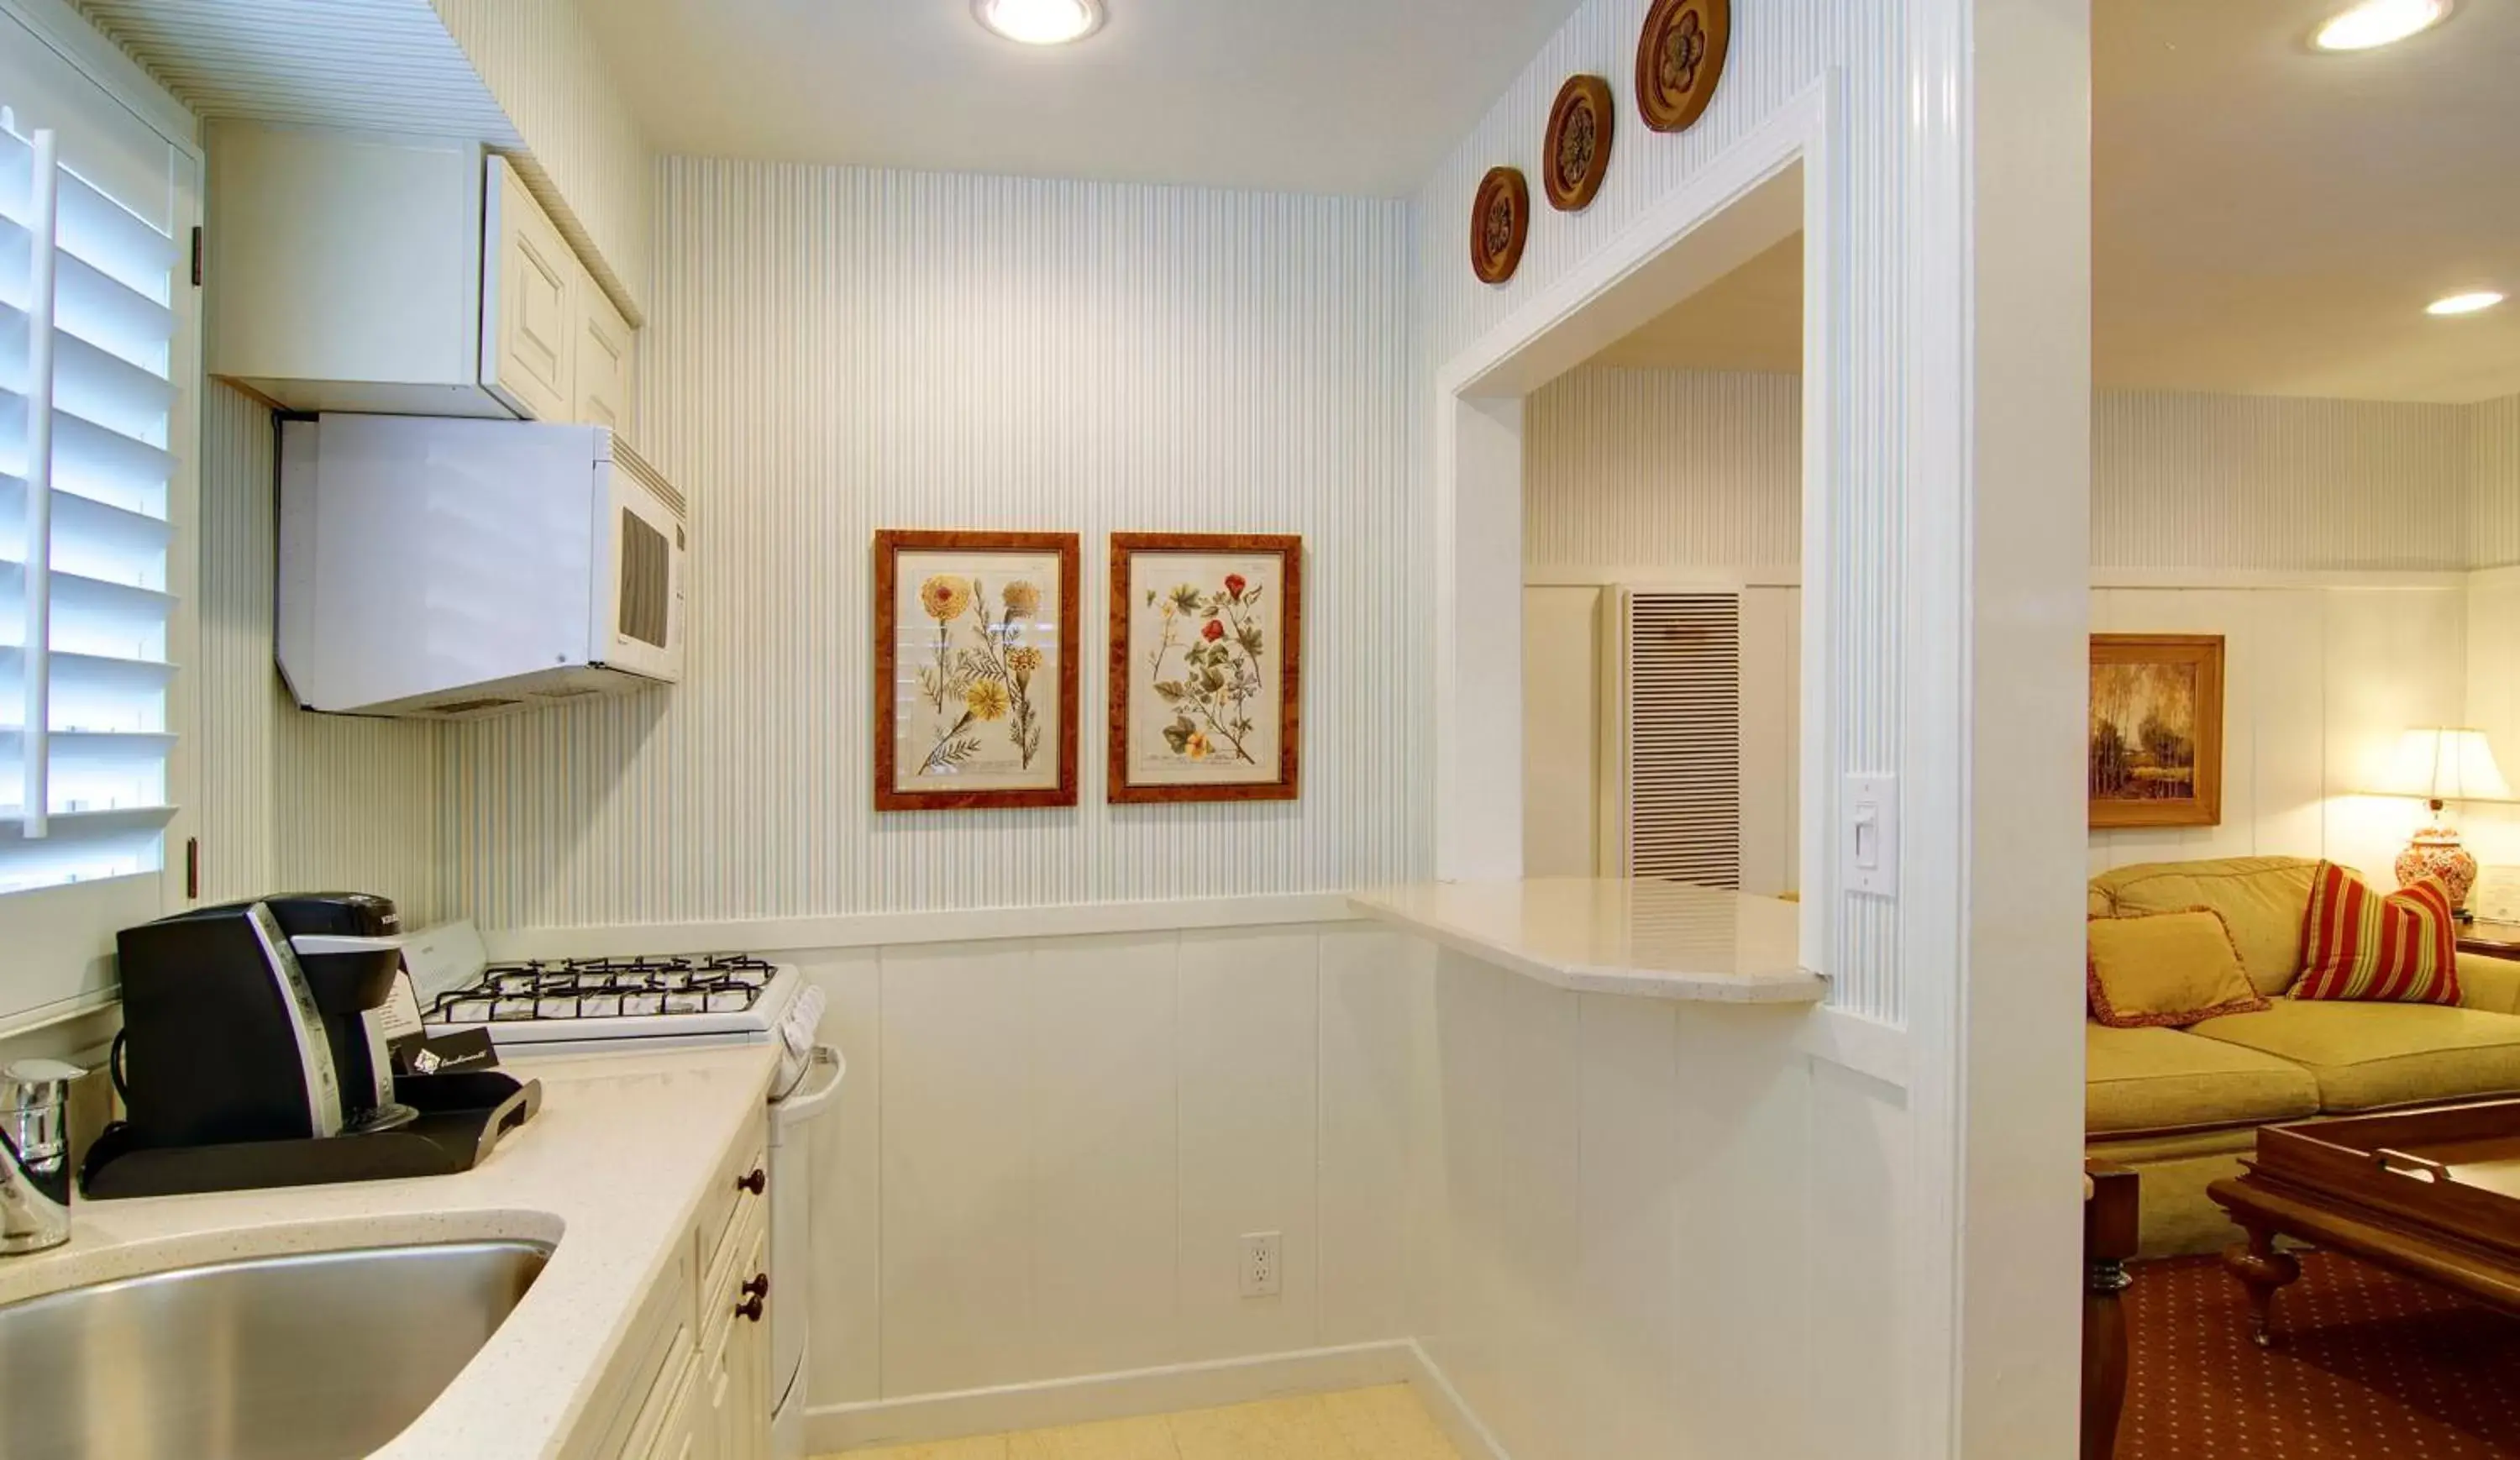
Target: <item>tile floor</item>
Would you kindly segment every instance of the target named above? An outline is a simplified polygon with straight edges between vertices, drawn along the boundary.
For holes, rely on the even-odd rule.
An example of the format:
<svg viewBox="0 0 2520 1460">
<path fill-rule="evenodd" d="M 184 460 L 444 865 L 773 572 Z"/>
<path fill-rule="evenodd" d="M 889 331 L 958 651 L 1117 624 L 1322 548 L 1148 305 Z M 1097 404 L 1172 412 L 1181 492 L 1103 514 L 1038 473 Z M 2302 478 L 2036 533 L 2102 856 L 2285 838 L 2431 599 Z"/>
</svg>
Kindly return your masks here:
<svg viewBox="0 0 2520 1460">
<path fill-rule="evenodd" d="M 1175 1414 L 907 1446 L 856 1450 L 823 1460 L 1460 1460 L 1427 1412 L 1405 1384 Z"/>
</svg>

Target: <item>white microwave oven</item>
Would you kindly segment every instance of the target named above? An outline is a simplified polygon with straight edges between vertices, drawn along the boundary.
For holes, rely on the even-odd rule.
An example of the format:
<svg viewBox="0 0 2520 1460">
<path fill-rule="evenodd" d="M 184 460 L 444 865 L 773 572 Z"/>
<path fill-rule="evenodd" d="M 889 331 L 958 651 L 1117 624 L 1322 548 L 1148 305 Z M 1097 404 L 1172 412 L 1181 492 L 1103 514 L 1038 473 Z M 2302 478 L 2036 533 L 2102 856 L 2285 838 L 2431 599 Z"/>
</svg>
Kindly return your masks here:
<svg viewBox="0 0 2520 1460">
<path fill-rule="evenodd" d="M 678 681 L 684 657 L 689 528 L 684 497 L 605 427 L 329 413 L 282 423 L 277 653 L 285 680 L 306 709 L 374 715 L 470 719 Z"/>
</svg>

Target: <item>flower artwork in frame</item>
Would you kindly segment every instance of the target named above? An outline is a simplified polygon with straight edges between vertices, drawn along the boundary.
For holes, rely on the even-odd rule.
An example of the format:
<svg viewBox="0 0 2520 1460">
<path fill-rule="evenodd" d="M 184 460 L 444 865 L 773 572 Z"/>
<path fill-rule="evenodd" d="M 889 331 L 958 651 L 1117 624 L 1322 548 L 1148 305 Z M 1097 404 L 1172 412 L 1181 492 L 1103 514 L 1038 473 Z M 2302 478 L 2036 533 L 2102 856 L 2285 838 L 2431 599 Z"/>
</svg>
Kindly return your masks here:
<svg viewBox="0 0 2520 1460">
<path fill-rule="evenodd" d="M 876 535 L 876 806 L 878 811 L 1071 806 L 1077 801 L 1079 538 L 1071 533 L 880 530 Z"/>
<path fill-rule="evenodd" d="M 1116 803 L 1292 799 L 1298 796 L 1302 539 L 1292 535 L 1114 533 L 1111 538 L 1108 800 Z"/>
</svg>

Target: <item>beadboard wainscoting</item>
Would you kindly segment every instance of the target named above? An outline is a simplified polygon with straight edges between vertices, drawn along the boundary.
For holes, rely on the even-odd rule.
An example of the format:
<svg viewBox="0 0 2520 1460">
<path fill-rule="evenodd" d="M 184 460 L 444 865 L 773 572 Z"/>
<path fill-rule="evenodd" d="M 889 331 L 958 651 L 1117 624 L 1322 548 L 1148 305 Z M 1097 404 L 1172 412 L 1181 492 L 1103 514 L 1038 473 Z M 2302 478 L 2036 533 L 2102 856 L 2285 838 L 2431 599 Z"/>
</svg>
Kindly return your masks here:
<svg viewBox="0 0 2520 1460">
<path fill-rule="evenodd" d="M 1356 924 L 828 949 L 795 959 L 832 1002 L 823 1027 L 850 1066 L 838 1112 L 815 1125 L 815 1227 L 810 1391 L 822 1448 L 900 1433 L 895 1415 L 940 1393 L 1405 1340 L 1409 1338 L 1412 988 L 1426 965 L 1398 932 Z M 1239 1296 L 1241 1234 L 1282 1233 L 1279 1296 Z"/>
<path fill-rule="evenodd" d="M 1406 204 L 673 159 L 660 165 L 658 279 L 641 364 L 648 452 L 692 497 L 692 632 L 685 680 L 675 689 L 461 727 L 448 734 L 450 894 L 486 928 L 707 921 L 1342 890 L 1415 876 L 1427 865 L 1425 526 L 1416 479 Z M 871 808 L 870 536 L 883 526 L 1074 529 L 1083 535 L 1081 804 L 1073 809 L 876 815 Z M 1302 798 L 1295 802 L 1111 807 L 1102 803 L 1106 533 L 1139 529 L 1301 532 L 1307 545 Z"/>
<path fill-rule="evenodd" d="M 408 926 L 421 926 L 450 911 L 441 894 L 439 727 L 430 724 L 313 714 L 299 710 L 281 680 L 274 660 L 277 450 L 273 413 L 259 401 L 222 383 L 208 382 L 202 424 L 201 819 L 202 896 L 210 901 L 310 888 L 342 888 L 382 893 L 396 899 Z"/>
<path fill-rule="evenodd" d="M 1883 1456 L 1896 1454 L 1915 1330 L 1899 1316 L 1905 1240 L 1895 1216 L 1910 1190 L 1906 1092 L 1806 1050 L 1814 1022 L 1857 1021 L 1834 1011 L 1672 1002 L 1564 991 L 1463 954 L 1418 945 L 1432 971 L 1412 976 L 1418 1011 L 1413 1123 L 1419 1151 L 1407 1228 L 1415 1333 L 1433 1369 L 1510 1460 L 1602 1460 L 1670 1456 Z"/>
</svg>

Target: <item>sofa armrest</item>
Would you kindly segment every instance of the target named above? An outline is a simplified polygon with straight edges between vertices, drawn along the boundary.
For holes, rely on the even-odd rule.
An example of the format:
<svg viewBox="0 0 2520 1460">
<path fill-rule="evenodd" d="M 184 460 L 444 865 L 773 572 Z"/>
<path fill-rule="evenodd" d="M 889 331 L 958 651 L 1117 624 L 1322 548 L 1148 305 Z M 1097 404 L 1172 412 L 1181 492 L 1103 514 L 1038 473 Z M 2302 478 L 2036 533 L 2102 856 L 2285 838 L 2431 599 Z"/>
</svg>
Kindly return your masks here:
<svg viewBox="0 0 2520 1460">
<path fill-rule="evenodd" d="M 2520 1013 L 2520 961 L 2461 951 L 2457 956 L 2457 972 L 2463 1007 L 2506 1014 Z"/>
</svg>

